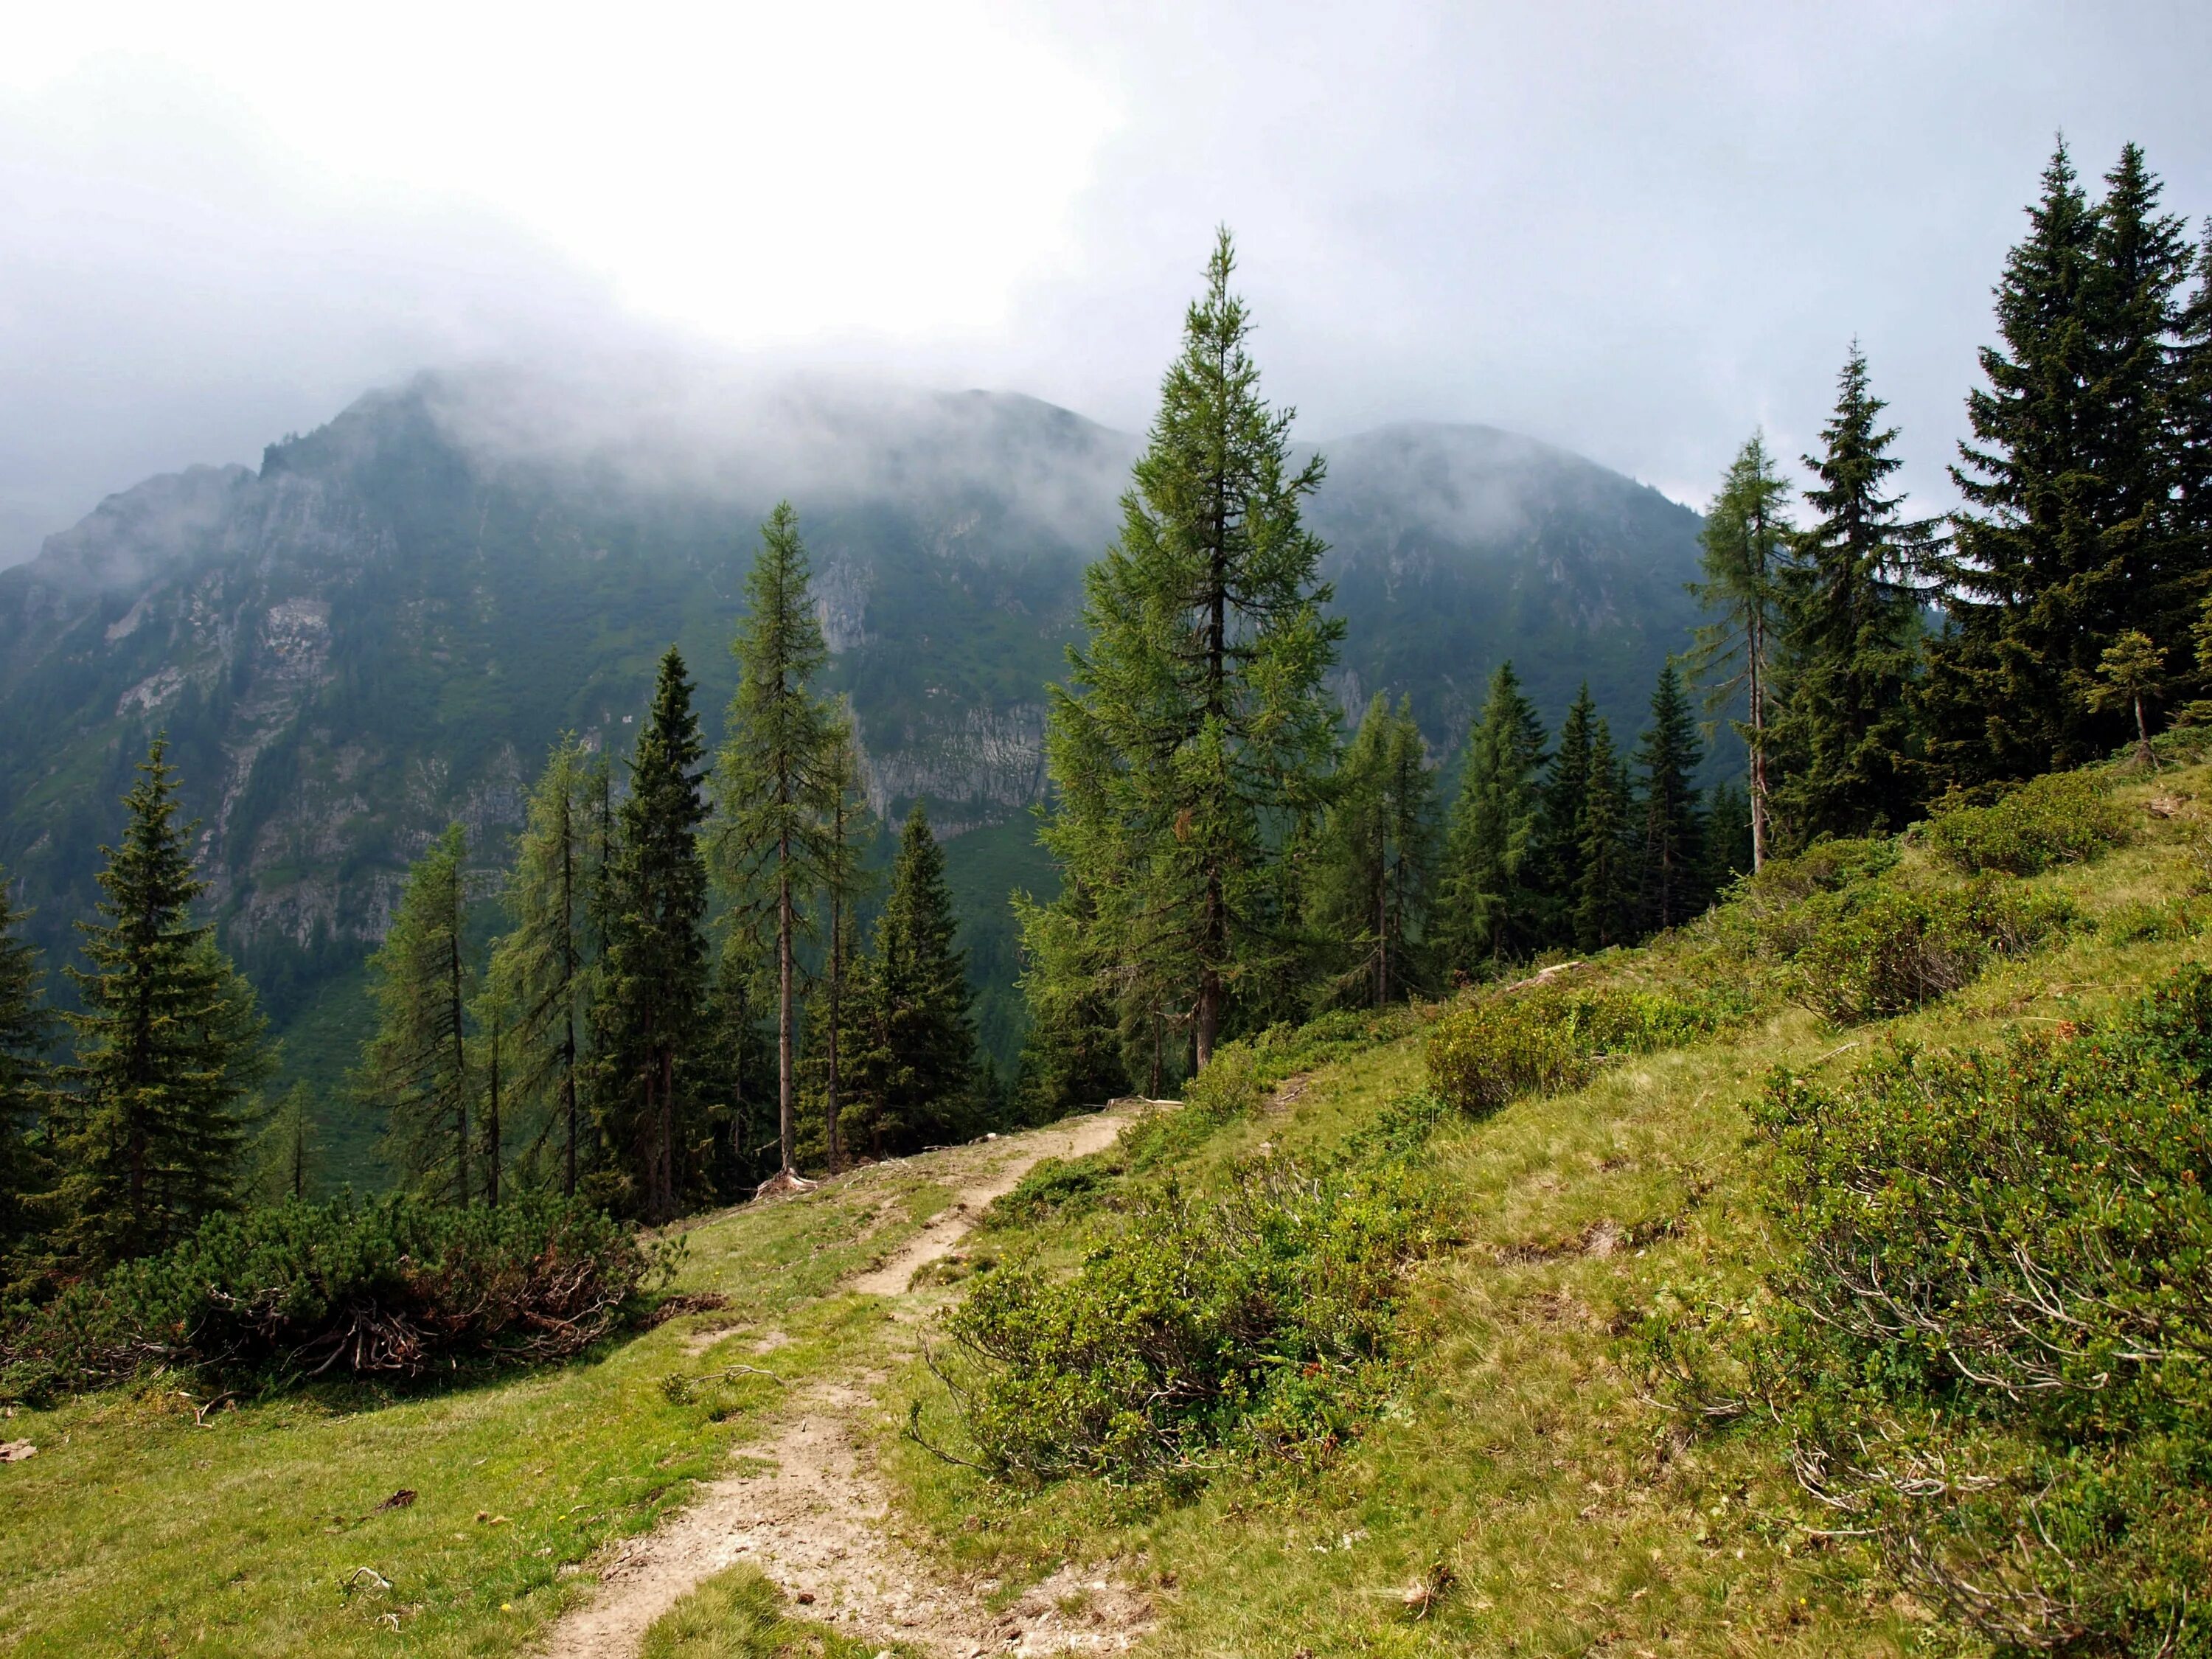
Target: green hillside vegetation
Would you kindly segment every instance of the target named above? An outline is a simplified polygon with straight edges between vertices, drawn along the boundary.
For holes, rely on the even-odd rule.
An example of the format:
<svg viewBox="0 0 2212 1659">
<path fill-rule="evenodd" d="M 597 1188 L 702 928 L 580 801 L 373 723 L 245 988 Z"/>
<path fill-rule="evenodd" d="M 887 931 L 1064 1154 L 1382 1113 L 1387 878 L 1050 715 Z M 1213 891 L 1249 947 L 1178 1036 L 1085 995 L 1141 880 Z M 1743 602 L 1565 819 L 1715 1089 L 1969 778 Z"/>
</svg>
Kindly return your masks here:
<svg viewBox="0 0 2212 1659">
<path fill-rule="evenodd" d="M 882 1385 L 877 1433 L 905 1517 L 948 1575 L 988 1575 L 1004 1599 L 1071 1557 L 1144 1583 L 1161 1617 L 1150 1652 L 1978 1651 L 1958 1607 L 1809 1495 L 1796 1476 L 1824 1413 L 1882 1410 L 1909 1425 L 1942 1376 L 1859 1364 L 1836 1389 L 1759 1372 L 1773 1345 L 1828 1340 L 1791 1322 L 1817 1280 L 1826 1212 L 1862 1188 L 1795 1131 L 1814 1095 L 1877 1113 L 1900 1065 L 1935 1074 L 1969 1056 L 2122 1039 L 2133 1005 L 2204 955 L 2212 906 L 2211 769 L 2169 739 L 2161 771 L 2075 775 L 2014 805 L 2002 836 L 1978 814 L 1771 866 L 1705 918 L 1643 949 L 1611 951 L 1526 983 L 1381 1015 L 1340 1015 L 1224 1047 L 1186 1106 L 1130 1129 L 1111 1152 L 1034 1169 L 942 1273 L 931 1357 Z M 672 1291 L 728 1298 L 542 1374 L 422 1394 L 369 1386 L 224 1401 L 179 1372 L 9 1419 L 39 1455 L 4 1470 L 0 1625 L 22 1651 L 380 1652 L 396 1615 L 414 1652 L 520 1652 L 590 1582 L 571 1570 L 611 1538 L 651 1526 L 806 1376 L 864 1370 L 884 1343 L 884 1304 L 837 1282 L 893 1248 L 947 1200 L 922 1158 L 685 1226 Z M 1992 879 L 2063 922 L 1907 1012 L 1842 1024 L 1822 1012 L 1821 941 L 1890 895 L 1940 905 Z M 807 1613 L 743 1574 L 684 1604 L 648 1651 L 808 1651 Z M 2172 1614 L 2172 1575 L 2208 1560 L 2208 1535 L 2185 1487 L 2137 1481 L 2103 1493 L 2103 1525 L 2158 1553 L 2169 1579 L 2142 1575 L 2136 1628 Z M 2185 1373 L 2141 1366 L 2130 1398 L 2164 1400 L 2111 1453 L 2166 1469 L 2209 1426 Z M 1987 1464 L 2101 1438 L 1999 1398 L 1949 1454 Z M 2155 1097 L 2173 1191 L 2208 1179 L 2202 1085 Z M 1962 874 L 1957 848 L 2064 848 L 2030 876 Z M 1118 1358 L 1182 1380 L 1177 1401 L 1146 1407 L 1147 1379 L 1084 1358 L 1099 1337 Z M 1533 1061 L 1470 1069 L 1471 1048 L 1534 1055 Z M 2087 800 L 2102 828 L 2085 846 L 2073 810 Z"/>
</svg>

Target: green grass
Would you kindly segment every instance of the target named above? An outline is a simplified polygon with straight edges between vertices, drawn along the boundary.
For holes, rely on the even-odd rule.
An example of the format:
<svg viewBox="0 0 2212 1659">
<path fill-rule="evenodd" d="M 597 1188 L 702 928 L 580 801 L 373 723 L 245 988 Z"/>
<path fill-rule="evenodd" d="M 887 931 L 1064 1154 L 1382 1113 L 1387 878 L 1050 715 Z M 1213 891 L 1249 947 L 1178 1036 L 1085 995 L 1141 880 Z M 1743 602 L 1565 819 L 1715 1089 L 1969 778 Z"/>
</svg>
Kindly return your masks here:
<svg viewBox="0 0 2212 1659">
<path fill-rule="evenodd" d="M 819 1625 L 786 1618 L 781 1593 L 756 1567 L 737 1567 L 708 1580 L 684 1597 L 647 1632 L 639 1659 L 784 1659 L 784 1656 L 818 1656 L 820 1659 L 871 1659 L 877 1650 Z"/>
</svg>

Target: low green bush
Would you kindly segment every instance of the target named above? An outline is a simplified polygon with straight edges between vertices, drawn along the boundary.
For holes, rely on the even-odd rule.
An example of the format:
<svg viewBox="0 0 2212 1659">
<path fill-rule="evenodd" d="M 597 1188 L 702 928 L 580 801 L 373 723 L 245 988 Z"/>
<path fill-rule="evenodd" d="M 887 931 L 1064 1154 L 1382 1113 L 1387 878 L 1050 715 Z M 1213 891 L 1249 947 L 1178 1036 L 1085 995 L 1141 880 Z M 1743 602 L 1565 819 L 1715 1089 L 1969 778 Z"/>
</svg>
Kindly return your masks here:
<svg viewBox="0 0 2212 1659">
<path fill-rule="evenodd" d="M 2074 908 L 2062 896 L 2037 893 L 2010 877 L 1978 877 L 1962 886 L 1917 890 L 1876 883 L 1808 901 L 1808 939 L 1796 955 L 1788 983 L 1792 998 L 1836 1024 L 1850 1024 L 1906 1012 L 1974 981 L 1994 957 L 2021 955 L 2073 920 Z"/>
<path fill-rule="evenodd" d="M 1782 1314 L 1756 1346 L 1760 1390 L 1792 1436 L 1798 1476 L 1836 1518 L 1823 1524 L 1875 1539 L 1907 1582 L 2006 1652 L 2193 1656 L 2212 1653 L 2200 1602 L 2212 1576 L 2212 974 L 2191 966 L 2103 1026 L 2024 1036 L 1992 1052 L 1893 1047 L 1841 1085 L 1783 1073 L 1771 1081 L 1756 1118 L 1773 1148 L 1772 1206 L 1795 1254 L 1775 1283 Z"/>
<path fill-rule="evenodd" d="M 1074 1159 L 1045 1158 L 1031 1167 L 1013 1188 L 991 1202 L 980 1217 L 980 1225 L 987 1229 L 1030 1227 L 1053 1217 L 1073 1218 L 1095 1207 L 1122 1173 L 1119 1161 L 1106 1154 L 1095 1153 Z"/>
<path fill-rule="evenodd" d="M 2110 781 L 2096 773 L 2073 772 L 2047 775 L 2026 784 L 1990 805 L 1938 809 L 1918 834 L 1934 856 L 1964 873 L 1990 872 L 2032 877 L 2056 865 L 2087 861 L 2124 840 L 2128 827 L 2126 816 L 2111 797 Z"/>
<path fill-rule="evenodd" d="M 111 1384 L 162 1368 L 191 1369 L 236 1386 L 273 1386 L 325 1376 L 406 1378 L 511 1363 L 560 1360 L 590 1346 L 639 1309 L 641 1294 L 665 1266 L 623 1226 L 581 1202 L 533 1194 L 495 1208 L 459 1209 L 398 1198 L 371 1204 L 291 1205 L 216 1217 L 174 1249 L 70 1286 L 49 1304 L 18 1314 L 0 1332 L 0 1398 L 33 1399 Z"/>
<path fill-rule="evenodd" d="M 994 1476 L 1045 1481 L 1083 1474 L 1121 1482 L 1193 1482 L 1231 1449 L 1318 1465 L 1354 1432 L 1385 1384 L 1407 1262 L 1431 1250 L 1440 1238 L 1432 1191 L 1416 1155 L 1424 1119 L 1412 1115 L 1407 1133 L 1327 1162 L 1276 1157 L 1239 1166 L 1218 1195 L 1198 1196 L 1171 1184 L 1137 1193 L 1116 1231 L 1092 1247 L 1073 1273 L 1055 1274 L 1033 1259 L 1010 1262 L 984 1280 L 946 1322 L 951 1345 L 936 1361 L 952 1388 L 976 1462 Z"/>
<path fill-rule="evenodd" d="M 1608 988 L 1580 988 L 1553 982 L 1492 994 L 1439 1020 L 1430 1033 L 1426 1058 L 1431 1085 L 1438 1096 L 1464 1112 L 1487 1114 L 1524 1095 L 1553 1092 L 1580 1085 L 1611 1058 L 1680 1045 L 1709 1033 L 1719 1022 L 1719 1010 L 1659 993 Z"/>
<path fill-rule="evenodd" d="M 1756 874 L 1745 878 L 1738 885 L 1738 895 L 1767 904 L 1792 902 L 1820 892 L 1831 892 L 1883 874 L 1899 863 L 1899 851 L 1893 837 L 1865 839 L 1830 839 L 1819 842 L 1796 855 L 1768 860 Z"/>
</svg>

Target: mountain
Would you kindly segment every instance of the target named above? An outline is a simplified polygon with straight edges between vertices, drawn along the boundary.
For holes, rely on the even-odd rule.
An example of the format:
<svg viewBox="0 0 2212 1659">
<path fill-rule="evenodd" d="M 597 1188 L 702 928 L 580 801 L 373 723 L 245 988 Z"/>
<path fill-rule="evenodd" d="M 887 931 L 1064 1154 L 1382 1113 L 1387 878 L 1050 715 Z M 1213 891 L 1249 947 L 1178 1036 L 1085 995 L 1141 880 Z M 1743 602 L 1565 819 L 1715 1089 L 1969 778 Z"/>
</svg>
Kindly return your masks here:
<svg viewBox="0 0 2212 1659">
<path fill-rule="evenodd" d="M 1137 440 L 1033 398 L 995 393 L 925 394 L 813 381 L 762 389 L 665 376 L 552 376 L 483 370 L 368 395 L 319 430 L 270 446 L 258 469 L 196 467 L 112 496 L 27 564 L 0 573 L 0 865 L 38 911 L 34 930 L 56 961 L 96 896 L 93 878 L 133 767 L 155 729 L 168 731 L 225 939 L 255 980 L 297 1066 L 331 1077 L 358 1027 L 358 965 L 386 927 L 405 867 L 448 820 L 465 822 L 489 886 L 539 757 L 562 728 L 622 750 L 663 647 L 678 641 L 700 682 L 713 739 L 735 677 L 726 650 L 761 518 L 780 496 L 794 500 L 814 559 L 834 689 L 854 699 L 872 805 L 887 817 L 926 796 L 965 910 L 987 1041 L 1003 1056 L 1018 1039 L 1007 889 L 1049 882 L 1025 814 L 1042 790 L 1042 685 L 1060 674 L 1078 618 L 1082 567 L 1111 537 Z M 1325 445 L 1330 471 L 1313 511 L 1349 630 L 1337 688 L 1349 709 L 1376 690 L 1410 691 L 1431 743 L 1453 749 L 1497 660 L 1510 653 L 1540 705 L 1554 716 L 1585 675 L 1616 721 L 1633 729 L 1661 659 L 1686 638 L 1698 519 L 1652 490 L 1567 453 L 1484 427 L 1400 425 Z"/>
</svg>

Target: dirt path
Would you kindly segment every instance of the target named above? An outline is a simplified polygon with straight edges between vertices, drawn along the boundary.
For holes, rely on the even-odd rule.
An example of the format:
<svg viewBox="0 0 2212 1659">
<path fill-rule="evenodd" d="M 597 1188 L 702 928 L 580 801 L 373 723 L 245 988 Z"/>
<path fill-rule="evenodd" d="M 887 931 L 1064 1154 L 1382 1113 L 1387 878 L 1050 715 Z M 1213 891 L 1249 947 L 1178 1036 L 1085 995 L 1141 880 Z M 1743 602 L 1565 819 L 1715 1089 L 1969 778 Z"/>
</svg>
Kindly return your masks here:
<svg viewBox="0 0 2212 1659">
<path fill-rule="evenodd" d="M 753 1561 L 792 1596 L 810 1598 L 805 1611 L 871 1643 L 908 1644 L 951 1659 L 997 1651 L 1027 1655 L 1127 1649 L 1149 1621 L 1149 1607 L 1132 1589 L 1066 1568 L 995 1614 L 982 1601 L 995 1583 L 949 1582 L 885 1530 L 890 1506 L 861 1420 L 890 1369 L 886 1366 L 860 1376 L 827 1379 L 803 1390 L 739 1455 L 740 1469 L 704 1488 L 696 1501 L 654 1533 L 630 1540 L 601 1567 L 601 1593 L 557 1624 L 544 1650 L 550 1659 L 634 1659 L 648 1626 L 698 1582 L 738 1562 Z M 985 1207 L 1045 1157 L 1077 1157 L 1109 1146 L 1133 1115 L 1124 1109 L 944 1154 L 957 1187 L 955 1201 L 882 1266 L 850 1281 L 848 1289 L 904 1299 L 916 1270 L 951 1253 Z M 900 1319 L 890 1364 L 910 1353 L 919 1318 Z"/>
</svg>

